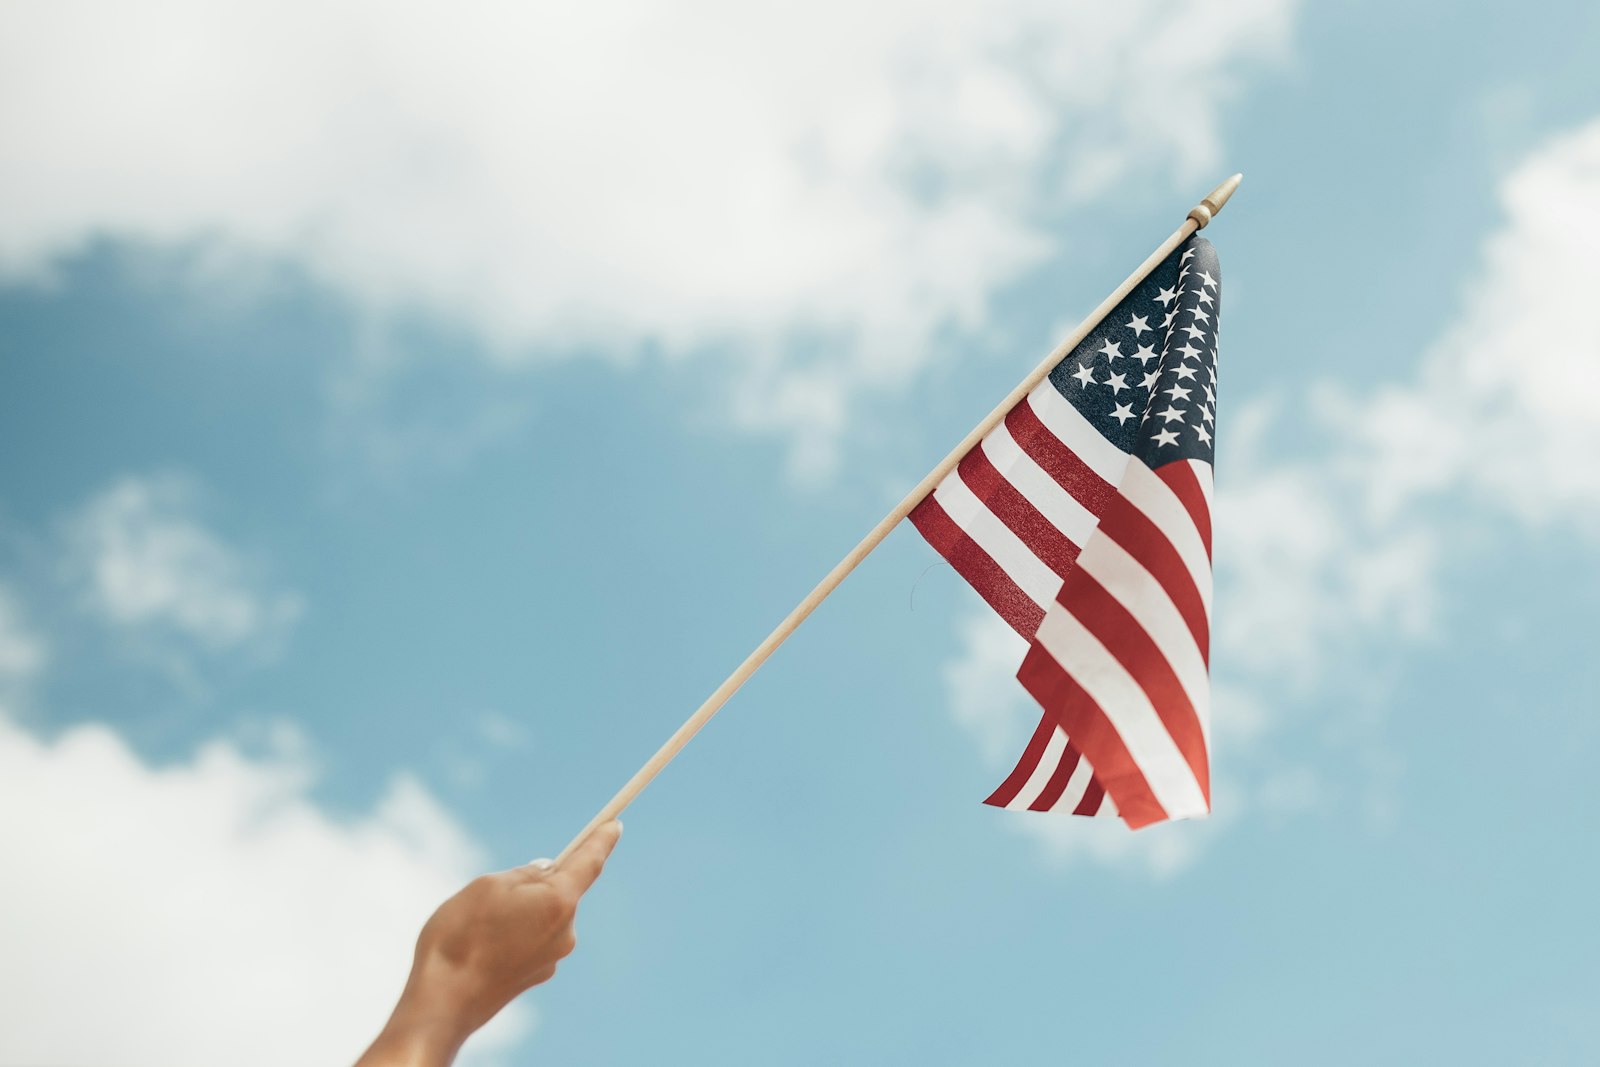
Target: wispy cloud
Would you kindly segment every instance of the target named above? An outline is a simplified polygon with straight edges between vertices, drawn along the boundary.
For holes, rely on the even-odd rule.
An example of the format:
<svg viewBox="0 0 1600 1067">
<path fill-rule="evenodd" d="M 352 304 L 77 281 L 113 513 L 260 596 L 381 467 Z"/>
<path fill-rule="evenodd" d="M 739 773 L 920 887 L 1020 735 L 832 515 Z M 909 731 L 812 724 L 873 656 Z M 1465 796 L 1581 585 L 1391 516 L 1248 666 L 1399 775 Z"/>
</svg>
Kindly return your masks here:
<svg viewBox="0 0 1600 1067">
<path fill-rule="evenodd" d="M 178 639 L 185 647 L 213 652 L 271 652 L 304 610 L 299 595 L 269 587 L 258 564 L 204 525 L 198 514 L 197 491 L 191 483 L 170 475 L 151 478 L 126 477 L 95 496 L 71 519 L 68 529 L 68 571 L 88 608 L 108 625 L 161 639 Z"/>
<path fill-rule="evenodd" d="M 739 353 L 730 387 L 733 416 L 748 427 L 790 434 L 802 464 L 825 465 L 857 395 L 898 382 L 928 359 L 937 327 L 980 323 L 990 295 L 1055 249 L 1062 208 L 1102 193 L 1138 169 L 1193 181 L 1217 169 L 1219 115 L 1248 74 L 1277 61 L 1285 47 L 1293 0 L 1259 0 L 1203 9 L 1171 0 L 1043 5 L 1026 0 L 859 4 L 835 0 L 791 8 L 694 0 L 529 8 L 487 3 L 374 10 L 360 2 L 212 4 L 167 0 L 133 9 L 110 3 L 6 9 L 0 16 L 0 61 L 9 89 L 0 99 L 0 270 L 32 275 L 94 233 L 166 243 L 211 236 L 244 250 L 289 258 L 371 310 L 421 310 L 471 327 L 506 361 L 541 351 L 686 352 L 714 344 Z M 795 337 L 827 338 L 825 345 L 792 346 Z"/>
<path fill-rule="evenodd" d="M 1351 465 L 1349 452 L 1343 449 L 1304 459 L 1285 459 L 1273 453 L 1273 438 L 1286 428 L 1279 407 L 1268 402 L 1245 406 L 1234 420 L 1220 460 L 1216 511 L 1218 596 L 1215 635 L 1223 670 L 1251 679 L 1269 678 L 1301 693 L 1318 682 L 1330 654 L 1366 630 L 1419 639 L 1430 632 L 1435 615 L 1436 578 L 1441 562 L 1440 532 L 1431 516 L 1396 512 L 1378 521 L 1363 508 L 1372 472 Z M 1329 441 L 1348 440 L 1348 434 L 1330 434 Z"/>
<path fill-rule="evenodd" d="M 4 583 L 0 583 L 0 697 L 11 689 L 26 686 L 44 666 L 46 659 L 46 647 L 43 640 L 28 623 L 16 598 Z"/>
</svg>

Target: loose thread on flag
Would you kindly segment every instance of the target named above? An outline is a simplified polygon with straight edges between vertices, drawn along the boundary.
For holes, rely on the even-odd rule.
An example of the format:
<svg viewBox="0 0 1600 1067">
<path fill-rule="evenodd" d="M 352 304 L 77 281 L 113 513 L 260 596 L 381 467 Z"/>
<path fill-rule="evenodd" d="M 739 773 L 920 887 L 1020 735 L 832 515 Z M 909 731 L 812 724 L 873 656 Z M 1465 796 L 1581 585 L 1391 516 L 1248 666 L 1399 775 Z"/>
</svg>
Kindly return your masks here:
<svg viewBox="0 0 1600 1067">
<path fill-rule="evenodd" d="M 913 511 L 980 442 L 1064 360 L 1105 317 L 1184 241 L 1207 224 L 1223 209 L 1243 178 L 1237 173 L 1219 185 L 1190 210 L 1183 223 L 1104 300 L 946 456 L 822 580 L 740 664 L 605 805 L 559 855 L 557 866 L 597 827 L 618 816 L 670 762 L 771 655 L 893 529 Z"/>
</svg>

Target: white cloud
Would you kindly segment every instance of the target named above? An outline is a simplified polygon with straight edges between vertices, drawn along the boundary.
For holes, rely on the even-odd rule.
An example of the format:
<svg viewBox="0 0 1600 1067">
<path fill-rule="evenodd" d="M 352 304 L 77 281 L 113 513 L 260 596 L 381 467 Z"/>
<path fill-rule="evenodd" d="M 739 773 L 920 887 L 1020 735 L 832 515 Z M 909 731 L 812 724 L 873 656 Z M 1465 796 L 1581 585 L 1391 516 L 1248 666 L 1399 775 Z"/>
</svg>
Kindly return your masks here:
<svg viewBox="0 0 1600 1067">
<path fill-rule="evenodd" d="M 976 739 L 984 763 L 997 769 L 1020 754 L 1039 719 L 1037 706 L 1015 680 L 1015 675 L 1027 651 L 1028 643 L 991 611 L 985 610 L 967 615 L 958 626 L 964 649 L 958 658 L 946 665 L 943 673 L 954 719 Z"/>
<path fill-rule="evenodd" d="M 1218 831 L 1218 826 L 1235 812 L 1225 791 L 1217 788 L 1218 813 L 1203 819 L 1159 824 L 1134 832 L 1118 819 L 1078 817 L 1064 814 L 1020 813 L 1006 823 L 1010 830 L 1036 845 L 1045 864 L 1062 868 L 1085 861 L 1158 878 L 1174 875 L 1191 865 Z"/>
<path fill-rule="evenodd" d="M 1330 650 L 1369 629 L 1417 639 L 1431 633 L 1436 611 L 1435 577 L 1442 562 L 1438 531 L 1410 511 L 1377 515 L 1365 506 L 1372 474 L 1363 468 L 1350 468 L 1344 453 L 1290 461 L 1272 456 L 1273 434 L 1284 429 L 1273 404 L 1257 404 L 1235 413 L 1219 463 L 1216 532 L 1215 659 L 1224 673 L 1251 685 L 1266 679 L 1299 692 L 1317 683 Z"/>
<path fill-rule="evenodd" d="M 129 477 L 118 482 L 92 499 L 69 524 L 70 570 L 81 583 L 88 605 L 103 619 L 118 626 L 181 637 L 188 643 L 214 651 L 273 648 L 302 613 L 302 601 L 296 593 L 268 590 L 251 561 L 201 524 L 195 514 L 195 493 L 185 482 L 169 477 L 146 479 Z"/>
<path fill-rule="evenodd" d="M 0 883 L 0 991 L 8 1022 L 0 1031 L 0 1062 L 85 1065 L 346 1064 L 376 1034 L 404 980 L 416 932 L 432 908 L 481 867 L 476 845 L 416 781 L 399 776 L 373 811 L 347 820 L 333 819 L 309 800 L 310 766 L 296 744 L 265 758 L 250 758 L 228 742 L 212 741 L 187 762 L 157 767 L 143 762 L 106 726 L 81 726 L 46 742 L 8 721 L 0 707 L 0 847 L 7 873 Z M 530 1008 L 515 1006 L 474 1041 L 476 1055 L 491 1054 L 516 1042 L 531 1024 Z"/>
<path fill-rule="evenodd" d="M 528 344 L 631 352 L 650 340 L 675 353 L 716 341 L 740 355 L 732 396 L 744 424 L 795 433 L 809 462 L 823 464 L 854 394 L 900 381 L 927 358 L 936 326 L 980 322 L 990 294 L 1053 250 L 1063 208 L 1140 172 L 1197 183 L 1219 169 L 1218 117 L 1246 74 L 1282 55 L 1293 0 L 1255 0 L 1223 6 L 1147 0 L 1112 5 L 1021 0 L 753 5 L 716 0 L 595 5 L 288 3 L 159 0 L 151 5 L 75 2 L 0 8 L 0 272 L 32 273 L 98 231 L 166 244 L 206 236 L 295 261 L 370 308 L 418 307 L 472 325 L 508 360 L 525 356 Z M 829 342 L 797 364 L 784 342 L 799 332 Z"/>
<path fill-rule="evenodd" d="M 1379 514 L 1397 511 L 1427 496 L 1458 490 L 1471 492 L 1483 506 L 1533 525 L 1569 519 L 1593 534 L 1600 534 L 1600 468 L 1584 461 L 1600 430 L 1600 350 L 1586 316 L 1594 301 L 1595 249 L 1600 246 L 1600 123 L 1600 119 L 1554 139 L 1519 165 L 1502 184 L 1499 196 L 1506 220 L 1486 241 L 1481 268 L 1467 289 L 1460 318 L 1427 353 L 1414 380 L 1381 390 L 1358 406 L 1337 395 L 1330 402 L 1334 417 L 1360 431 L 1366 449 L 1353 459 L 1374 477 L 1369 505 Z"/>
<path fill-rule="evenodd" d="M 1316 683 L 1322 667 L 1360 635 L 1418 639 L 1434 632 L 1446 567 L 1490 546 L 1470 534 L 1495 517 L 1530 526 L 1564 522 L 1590 537 L 1600 535 L 1600 470 L 1582 460 L 1600 432 L 1600 352 L 1582 315 L 1592 301 L 1594 249 L 1600 245 L 1600 120 L 1555 138 L 1516 167 L 1500 185 L 1504 219 L 1485 237 L 1482 260 L 1465 289 L 1461 313 L 1407 375 L 1364 395 L 1331 381 L 1312 387 L 1310 406 L 1333 446 L 1325 453 L 1291 461 L 1271 457 L 1274 413 L 1269 404 L 1247 409 L 1234 418 L 1218 475 L 1218 661 L 1256 682 Z"/>
</svg>

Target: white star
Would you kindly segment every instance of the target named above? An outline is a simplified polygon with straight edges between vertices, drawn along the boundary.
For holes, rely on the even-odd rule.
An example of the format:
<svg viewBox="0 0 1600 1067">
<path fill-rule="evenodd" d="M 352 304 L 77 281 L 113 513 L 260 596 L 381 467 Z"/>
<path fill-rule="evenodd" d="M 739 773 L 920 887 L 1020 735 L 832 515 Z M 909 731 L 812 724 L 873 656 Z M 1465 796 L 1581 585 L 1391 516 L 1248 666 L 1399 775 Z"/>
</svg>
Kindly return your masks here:
<svg viewBox="0 0 1600 1067">
<path fill-rule="evenodd" d="M 1164 306 L 1168 304 L 1176 298 L 1178 294 L 1176 289 L 1170 288 L 1162 288 L 1155 299 Z"/>
<path fill-rule="evenodd" d="M 1211 304 L 1213 299 L 1209 293 L 1208 293 L 1202 288 L 1199 292 L 1197 299 L 1200 303 Z"/>
<path fill-rule="evenodd" d="M 1110 359 L 1119 357 L 1121 356 L 1120 347 L 1114 342 L 1108 339 L 1103 347 L 1099 351 L 1104 354 Z"/>
<path fill-rule="evenodd" d="M 1141 334 L 1149 330 L 1147 317 L 1143 316 L 1133 316 L 1126 327 L 1135 333 L 1136 338 Z"/>
<path fill-rule="evenodd" d="M 1197 306 L 1191 312 L 1197 321 L 1206 322 L 1210 322 L 1210 317 L 1208 313 Z"/>
<path fill-rule="evenodd" d="M 1114 396 L 1120 393 L 1126 387 L 1125 374 L 1117 373 L 1113 373 L 1104 384 L 1112 388 Z"/>
<path fill-rule="evenodd" d="M 1160 375 L 1159 370 L 1146 372 L 1140 388 L 1145 389 L 1153 389 L 1153 386 L 1158 382 Z"/>
<path fill-rule="evenodd" d="M 1180 379 L 1185 379 L 1194 380 L 1195 370 L 1196 369 L 1185 364 L 1180 364 L 1175 370 L 1176 377 Z"/>
<path fill-rule="evenodd" d="M 1192 339 L 1203 339 L 1205 331 L 1192 323 L 1184 328 Z"/>
<path fill-rule="evenodd" d="M 1187 260 L 1194 256 L 1195 252 L 1195 248 L 1191 247 L 1186 249 L 1180 258 L 1180 263 L 1187 262 Z"/>
<path fill-rule="evenodd" d="M 1204 386 L 1204 390 L 1207 402 L 1211 404 L 1215 404 L 1216 397 L 1211 385 L 1208 384 Z"/>
<path fill-rule="evenodd" d="M 1170 404 L 1168 408 L 1158 413 L 1168 424 L 1174 421 L 1182 421 L 1184 417 L 1184 409 Z"/>
<path fill-rule="evenodd" d="M 1118 404 L 1113 412 L 1111 412 L 1111 417 L 1115 418 L 1119 421 L 1119 425 L 1125 424 L 1128 419 L 1135 417 L 1129 404 Z"/>
<path fill-rule="evenodd" d="M 1094 381 L 1092 369 L 1086 364 L 1081 366 L 1070 376 L 1079 380 L 1082 385 L 1086 386 Z"/>
<path fill-rule="evenodd" d="M 1159 445 L 1177 445 L 1177 434 L 1173 431 L 1166 429 L 1161 429 L 1155 436 L 1155 442 Z"/>
<path fill-rule="evenodd" d="M 1163 319 L 1162 324 L 1163 328 L 1171 327 L 1179 313 L 1178 309 L 1175 307 L 1169 311 Z"/>
<path fill-rule="evenodd" d="M 1193 347 L 1187 343 L 1175 350 L 1182 355 L 1185 360 L 1193 359 L 1199 355 L 1201 350 Z"/>
<path fill-rule="evenodd" d="M 1211 433 L 1203 426 L 1197 426 L 1195 429 L 1198 439 L 1204 443 L 1211 444 Z"/>
<path fill-rule="evenodd" d="M 1146 345 L 1141 345 L 1130 357 L 1140 360 L 1141 364 L 1147 364 L 1152 359 L 1156 358 L 1157 354 L 1152 346 Z"/>
<path fill-rule="evenodd" d="M 1204 285 L 1212 288 L 1216 288 L 1216 282 L 1208 272 L 1202 271 L 1200 276 Z"/>
<path fill-rule="evenodd" d="M 1206 409 L 1202 414 L 1202 420 L 1206 423 L 1210 423 L 1214 422 L 1214 409 Z"/>
<path fill-rule="evenodd" d="M 1175 385 L 1163 391 L 1175 401 L 1182 399 L 1187 400 L 1190 395 L 1190 390 L 1179 385 Z"/>
</svg>

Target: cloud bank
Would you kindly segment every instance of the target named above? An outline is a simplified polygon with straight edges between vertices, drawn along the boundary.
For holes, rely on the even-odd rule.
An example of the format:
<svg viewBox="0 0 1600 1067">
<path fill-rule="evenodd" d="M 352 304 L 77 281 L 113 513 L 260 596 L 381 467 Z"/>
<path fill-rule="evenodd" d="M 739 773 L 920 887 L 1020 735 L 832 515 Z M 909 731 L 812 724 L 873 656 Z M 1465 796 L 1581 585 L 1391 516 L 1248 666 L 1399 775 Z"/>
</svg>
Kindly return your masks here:
<svg viewBox="0 0 1600 1067">
<path fill-rule="evenodd" d="M 1175 0 L 1141 0 L 1115 5 L 1008 0 L 861 4 L 830 0 L 791 8 L 699 0 L 531 7 L 500 2 L 376 7 L 356 1 L 216 4 L 163 0 L 150 4 L 64 3 L 0 8 L 0 277 L 36 275 L 94 233 L 172 244 L 211 236 L 234 248 L 289 258 L 366 308 L 421 310 L 468 326 L 511 362 L 541 351 L 734 350 L 733 412 L 743 424 L 793 434 L 802 464 L 825 465 L 853 396 L 896 382 L 927 360 L 937 328 L 981 323 L 991 294 L 1054 250 L 1062 209 L 1143 171 L 1192 182 L 1217 177 L 1219 113 L 1247 76 L 1282 54 L 1293 2 L 1261 0 L 1204 8 Z"/>
<path fill-rule="evenodd" d="M 312 767 L 294 747 L 255 759 L 227 741 L 213 741 L 186 762 L 158 767 L 143 762 L 106 726 L 81 726 L 47 742 L 15 725 L 0 706 L 0 845 L 8 874 L 0 883 L 0 992 L 8 1021 L 0 1031 L 0 1061 L 11 1063 L 186 1067 L 349 1063 L 378 1031 L 404 981 L 416 932 L 432 909 L 480 868 L 481 858 L 473 842 L 416 781 L 399 776 L 373 810 L 348 820 L 331 818 L 308 798 Z M 514 1007 L 475 1041 L 479 1056 L 515 1043 L 531 1023 L 529 1008 Z"/>
</svg>

